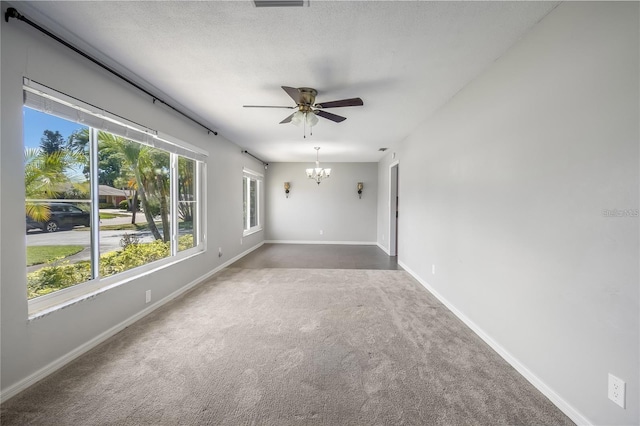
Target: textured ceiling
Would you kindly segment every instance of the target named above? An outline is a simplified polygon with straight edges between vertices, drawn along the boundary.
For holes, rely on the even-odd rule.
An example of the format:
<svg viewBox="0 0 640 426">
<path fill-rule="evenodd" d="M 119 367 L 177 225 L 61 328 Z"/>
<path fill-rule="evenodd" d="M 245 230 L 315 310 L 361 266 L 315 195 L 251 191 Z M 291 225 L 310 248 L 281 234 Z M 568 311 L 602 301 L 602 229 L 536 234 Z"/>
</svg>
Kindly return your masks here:
<svg viewBox="0 0 640 426">
<path fill-rule="evenodd" d="M 267 161 L 309 161 L 315 158 L 314 146 L 321 146 L 320 161 L 378 161 L 383 155 L 377 148 L 395 146 L 420 123 L 445 103 L 493 62 L 558 4 L 554 2 L 475 2 L 311 1 L 306 7 L 286 8 L 256 8 L 251 0 L 241 1 L 159 2 L 10 2 L 22 13 L 111 64 L 145 86 L 155 88 L 184 106 L 225 137 Z M 348 118 L 340 124 L 323 119 L 313 128 L 313 135 L 303 139 L 303 129 L 290 124 L 277 124 L 293 111 L 283 109 L 247 109 L 243 105 L 293 105 L 281 85 L 317 88 L 319 102 L 355 97 L 363 98 L 364 106 L 328 110 Z"/>
</svg>

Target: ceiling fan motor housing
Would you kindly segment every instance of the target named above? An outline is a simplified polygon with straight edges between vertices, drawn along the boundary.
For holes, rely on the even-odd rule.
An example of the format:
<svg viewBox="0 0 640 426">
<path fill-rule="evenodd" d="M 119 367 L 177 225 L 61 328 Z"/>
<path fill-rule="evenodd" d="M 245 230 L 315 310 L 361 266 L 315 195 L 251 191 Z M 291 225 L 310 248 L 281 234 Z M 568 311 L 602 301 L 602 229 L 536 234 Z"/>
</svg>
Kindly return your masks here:
<svg viewBox="0 0 640 426">
<path fill-rule="evenodd" d="M 311 107 L 314 105 L 316 96 L 317 96 L 317 92 L 314 88 L 302 87 L 298 89 L 300 93 L 299 103 L 298 104 L 300 111 L 306 112 L 310 111 Z"/>
</svg>

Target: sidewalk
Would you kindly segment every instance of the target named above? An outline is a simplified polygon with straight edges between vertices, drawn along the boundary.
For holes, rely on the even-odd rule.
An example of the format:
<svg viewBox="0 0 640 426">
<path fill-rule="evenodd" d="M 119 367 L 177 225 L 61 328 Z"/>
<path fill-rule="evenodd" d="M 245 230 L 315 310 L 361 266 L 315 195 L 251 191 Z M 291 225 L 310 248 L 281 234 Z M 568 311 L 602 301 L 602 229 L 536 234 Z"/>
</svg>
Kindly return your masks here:
<svg viewBox="0 0 640 426">
<path fill-rule="evenodd" d="M 132 213 L 127 211 L 116 209 L 100 209 L 100 213 L 106 213 L 118 215 L 117 217 L 110 219 L 103 219 L 100 221 L 100 225 L 113 225 L 130 224 L 131 222 Z M 144 212 L 140 211 L 136 213 L 136 224 L 143 224 L 147 222 L 145 217 Z M 124 215 L 126 216 L 119 216 Z"/>
</svg>

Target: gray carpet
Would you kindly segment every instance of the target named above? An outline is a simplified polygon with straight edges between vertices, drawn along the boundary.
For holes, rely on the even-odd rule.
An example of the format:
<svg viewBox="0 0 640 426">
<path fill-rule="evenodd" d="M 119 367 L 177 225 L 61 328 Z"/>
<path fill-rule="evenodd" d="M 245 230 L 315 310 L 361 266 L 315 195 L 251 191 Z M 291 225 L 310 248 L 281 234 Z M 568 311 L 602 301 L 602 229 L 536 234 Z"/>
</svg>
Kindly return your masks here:
<svg viewBox="0 0 640 426">
<path fill-rule="evenodd" d="M 228 268 L 187 294 L 162 307 L 56 373 L 1 406 L 1 425 L 205 425 L 209 424 L 240 425 L 564 425 L 573 423 L 404 271 Z"/>
</svg>

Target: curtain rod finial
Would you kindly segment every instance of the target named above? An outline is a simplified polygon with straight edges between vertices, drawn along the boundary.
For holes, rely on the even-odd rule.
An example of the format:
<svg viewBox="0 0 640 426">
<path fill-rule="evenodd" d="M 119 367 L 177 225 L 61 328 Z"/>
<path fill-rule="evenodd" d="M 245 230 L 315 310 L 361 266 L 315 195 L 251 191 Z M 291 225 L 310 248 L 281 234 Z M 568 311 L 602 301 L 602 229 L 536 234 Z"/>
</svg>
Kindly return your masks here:
<svg viewBox="0 0 640 426">
<path fill-rule="evenodd" d="M 5 22 L 9 22 L 10 17 L 11 18 L 14 18 L 19 19 L 21 16 L 15 8 L 11 7 L 7 9 L 5 13 Z"/>
</svg>

